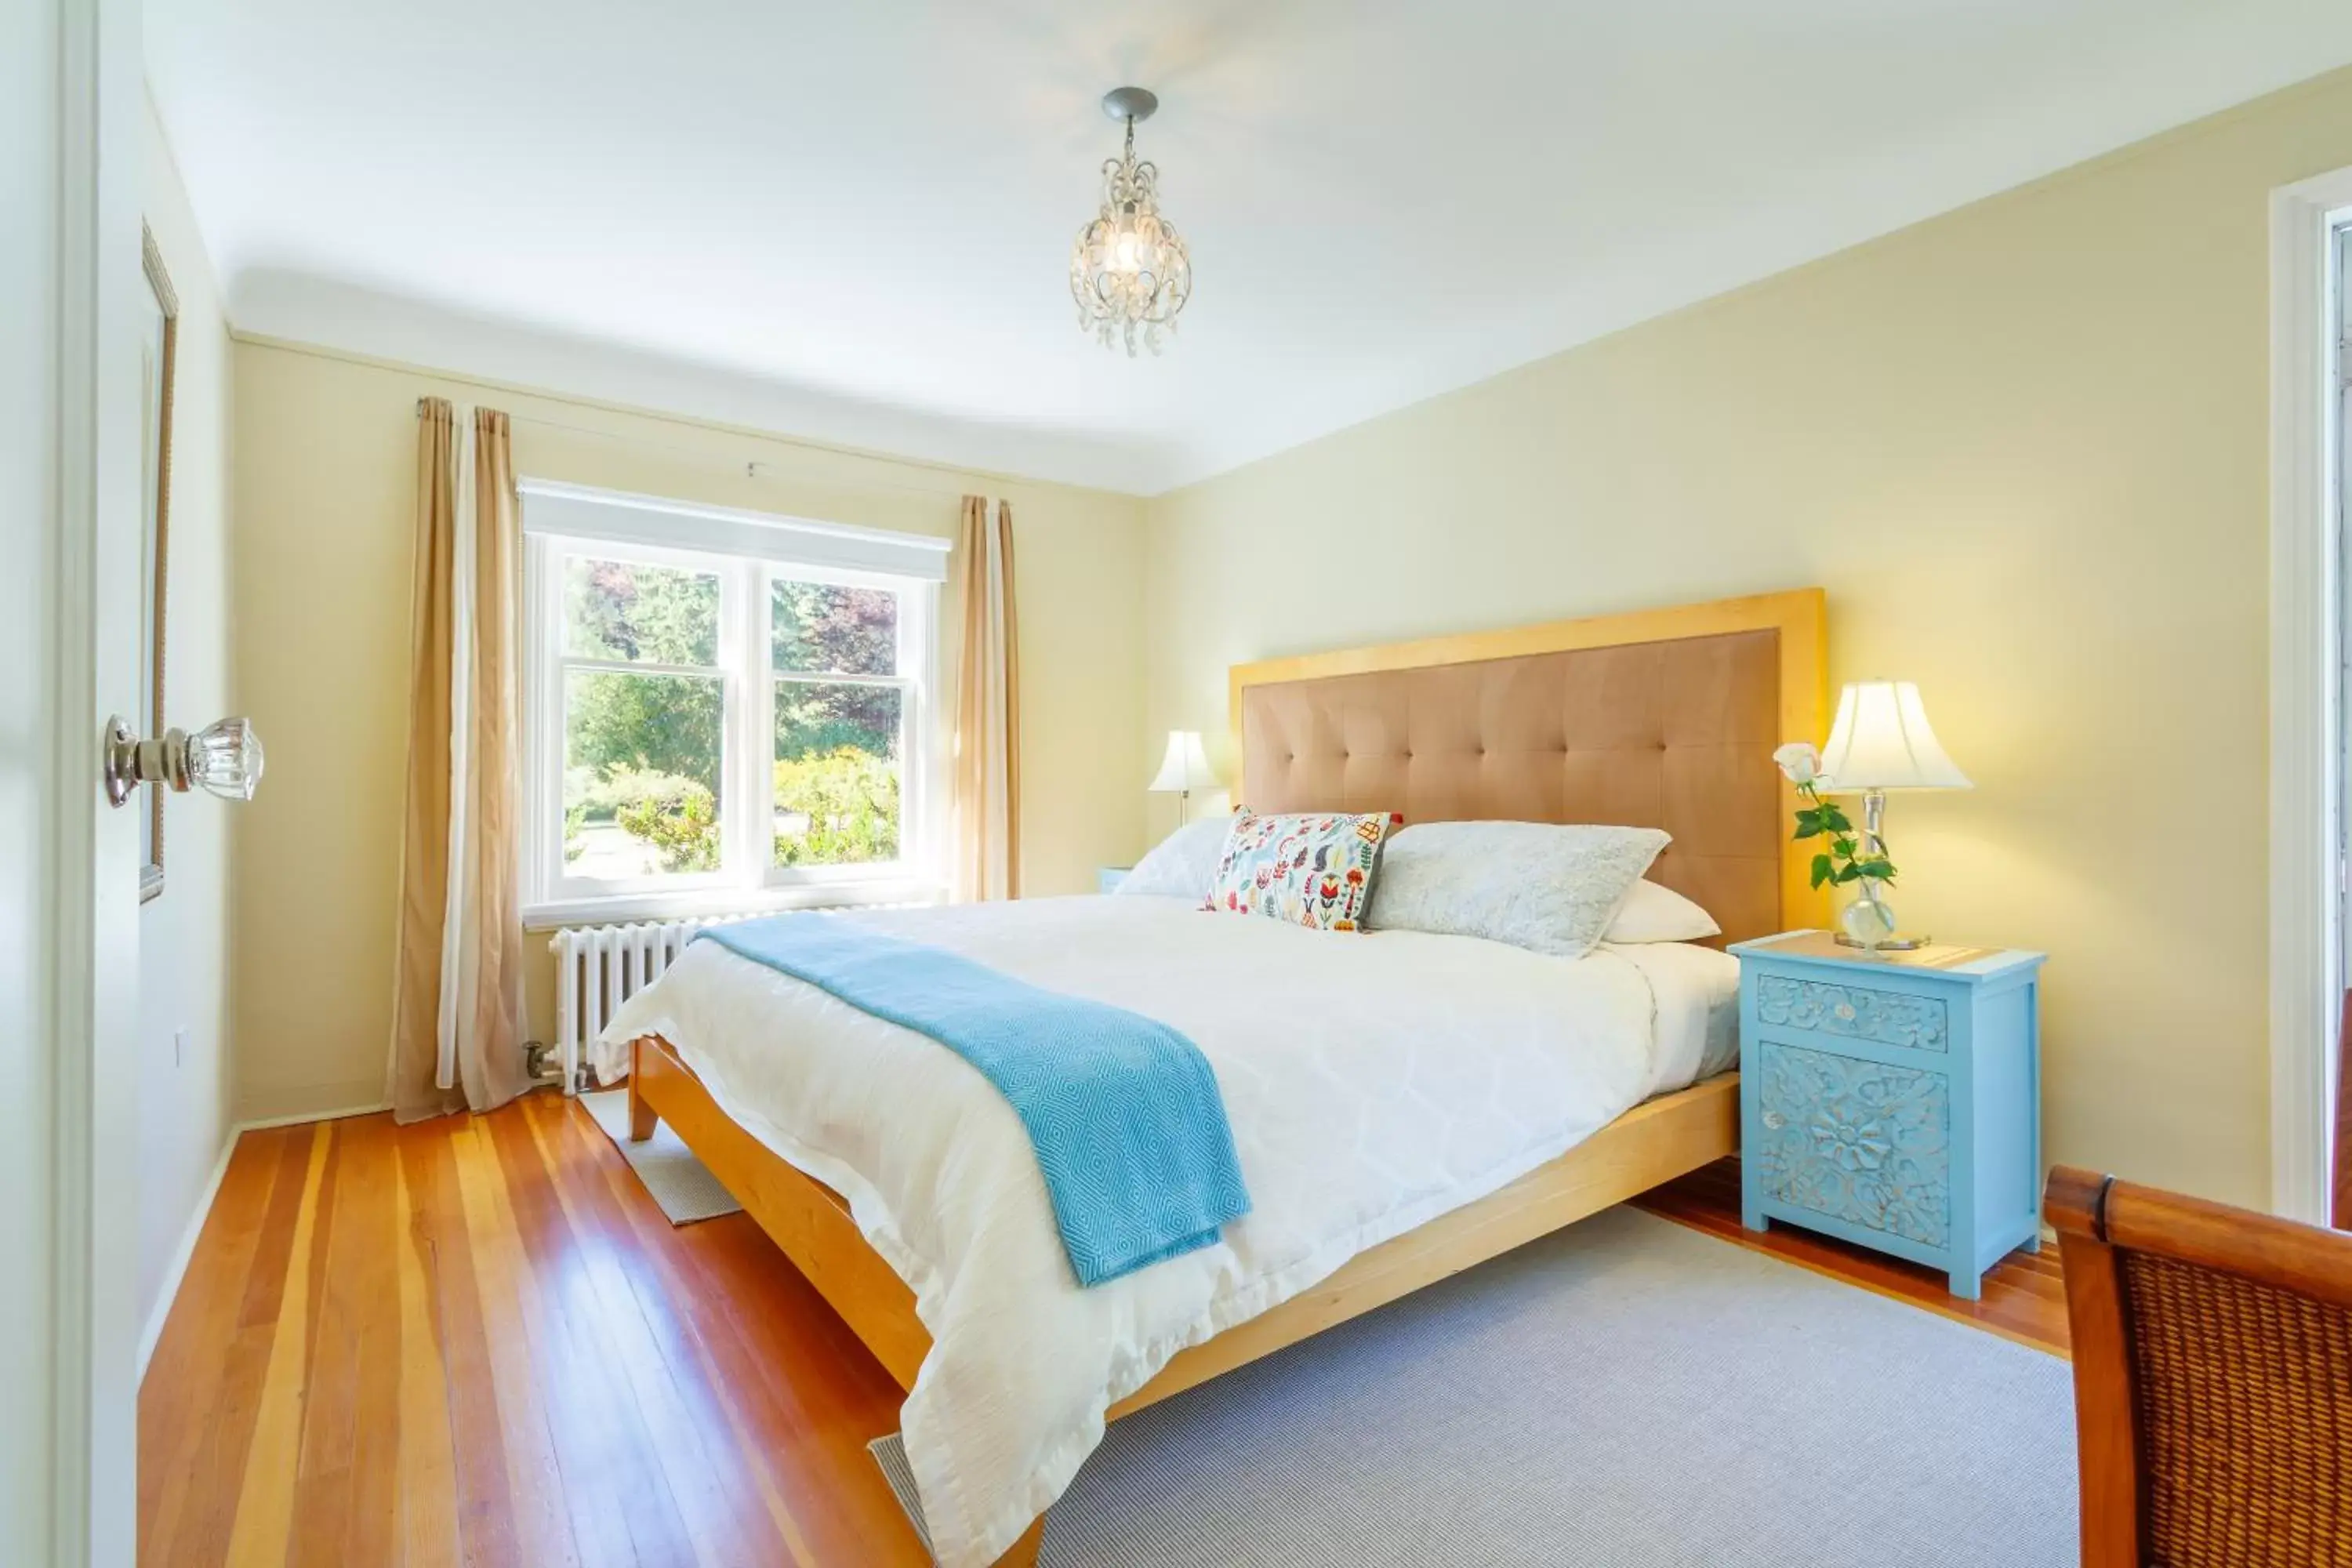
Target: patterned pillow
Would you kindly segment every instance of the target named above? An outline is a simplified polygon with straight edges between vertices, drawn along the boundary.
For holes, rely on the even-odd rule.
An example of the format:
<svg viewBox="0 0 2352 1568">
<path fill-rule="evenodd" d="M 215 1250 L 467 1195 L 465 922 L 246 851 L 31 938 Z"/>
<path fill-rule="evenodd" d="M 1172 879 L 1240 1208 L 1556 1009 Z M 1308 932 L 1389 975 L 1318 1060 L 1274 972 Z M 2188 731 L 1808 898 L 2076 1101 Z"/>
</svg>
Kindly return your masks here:
<svg viewBox="0 0 2352 1568">
<path fill-rule="evenodd" d="M 1207 906 L 1213 910 L 1258 915 L 1322 930 L 1358 931 L 1386 835 L 1403 819 L 1397 814 L 1259 816 L 1243 808 L 1234 814 Z"/>
</svg>

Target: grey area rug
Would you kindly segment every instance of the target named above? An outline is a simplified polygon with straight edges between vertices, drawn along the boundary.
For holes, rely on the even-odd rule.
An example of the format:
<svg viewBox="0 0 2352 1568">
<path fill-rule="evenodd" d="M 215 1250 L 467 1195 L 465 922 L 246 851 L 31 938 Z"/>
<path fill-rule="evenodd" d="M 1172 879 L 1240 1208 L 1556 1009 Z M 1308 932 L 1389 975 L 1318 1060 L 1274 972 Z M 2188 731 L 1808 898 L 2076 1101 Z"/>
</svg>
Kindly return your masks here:
<svg viewBox="0 0 2352 1568">
<path fill-rule="evenodd" d="M 2077 1562 L 2076 1472 L 2070 1371 L 2064 1361 L 1640 1212 L 1620 1207 L 1118 1422 L 1047 1518 L 1040 1562 L 1048 1568 L 1223 1565 L 1589 1564 L 1596 1568 L 2033 1568 Z M 875 1456 L 920 1531 L 913 1479 L 895 1435 L 874 1444 Z"/>
<path fill-rule="evenodd" d="M 628 1138 L 628 1093 L 625 1088 L 579 1096 L 580 1104 L 612 1140 L 674 1226 L 740 1211 L 741 1205 L 666 1123 L 658 1127 L 653 1138 L 640 1144 Z"/>
</svg>

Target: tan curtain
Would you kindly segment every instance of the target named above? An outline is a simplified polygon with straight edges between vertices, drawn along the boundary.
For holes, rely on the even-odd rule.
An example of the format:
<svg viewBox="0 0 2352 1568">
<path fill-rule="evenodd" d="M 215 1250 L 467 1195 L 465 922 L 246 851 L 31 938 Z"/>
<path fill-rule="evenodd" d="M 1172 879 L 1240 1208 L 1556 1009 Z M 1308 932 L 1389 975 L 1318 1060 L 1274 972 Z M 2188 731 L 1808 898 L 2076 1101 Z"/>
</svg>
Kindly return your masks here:
<svg viewBox="0 0 2352 1568">
<path fill-rule="evenodd" d="M 420 403 L 410 749 L 397 946 L 395 1009 L 386 1093 L 400 1121 L 500 1105 L 528 1087 L 522 1062 L 522 936 L 519 915 L 519 574 L 520 527 L 507 416 L 488 409 L 462 416 L 443 399 Z"/>
<path fill-rule="evenodd" d="M 983 497 L 964 497 L 956 571 L 963 634 L 958 671 L 953 804 L 955 838 L 950 892 L 960 901 L 1013 898 L 1019 895 L 1019 690 L 1012 513 L 1008 503 L 999 501 L 992 524 Z"/>
</svg>

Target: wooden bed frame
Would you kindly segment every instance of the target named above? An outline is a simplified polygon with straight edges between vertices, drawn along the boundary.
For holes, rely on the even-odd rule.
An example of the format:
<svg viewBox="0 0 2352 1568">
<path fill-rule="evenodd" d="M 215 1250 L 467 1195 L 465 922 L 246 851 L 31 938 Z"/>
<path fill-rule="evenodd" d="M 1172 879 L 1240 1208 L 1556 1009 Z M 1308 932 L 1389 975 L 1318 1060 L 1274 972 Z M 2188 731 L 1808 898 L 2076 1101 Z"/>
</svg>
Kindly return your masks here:
<svg viewBox="0 0 2352 1568">
<path fill-rule="evenodd" d="M 1154 1379 L 1108 1412 L 1116 1420 L 1737 1152 L 1738 1075 L 1728 1073 L 1636 1106 L 1566 1153 L 1498 1191 L 1360 1255 L 1318 1285 L 1174 1358 Z M 902 1387 L 911 1389 L 930 1344 L 909 1289 L 863 1239 L 839 1194 L 786 1163 L 723 1112 L 667 1041 L 650 1036 L 635 1041 L 630 1086 L 631 1137 L 643 1141 L 664 1121 L 732 1193 Z M 1817 737 L 1826 716 L 1825 614 L 1821 590 L 1810 590 L 1239 666 L 1232 673 L 1234 731 L 1241 733 L 1244 693 L 1254 687 L 1758 631 L 1777 632 L 1780 737 Z M 1807 887 L 1805 847 L 1790 844 L 1781 849 L 1780 912 L 1783 928 L 1820 922 L 1823 901 Z M 1000 1568 L 1025 1568 L 1035 1562 L 1044 1517 L 1000 1561 Z"/>
</svg>

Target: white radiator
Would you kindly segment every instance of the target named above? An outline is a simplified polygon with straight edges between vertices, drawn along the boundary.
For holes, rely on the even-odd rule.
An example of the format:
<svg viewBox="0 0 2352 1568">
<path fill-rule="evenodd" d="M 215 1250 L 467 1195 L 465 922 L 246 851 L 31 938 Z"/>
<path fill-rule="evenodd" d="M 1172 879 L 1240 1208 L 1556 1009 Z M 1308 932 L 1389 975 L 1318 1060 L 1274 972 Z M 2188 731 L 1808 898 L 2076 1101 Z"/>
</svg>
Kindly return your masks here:
<svg viewBox="0 0 2352 1568">
<path fill-rule="evenodd" d="M 696 931 L 751 917 L 739 914 L 684 920 L 595 926 L 558 931 L 550 943 L 556 959 L 557 1040 L 565 1094 L 576 1093 L 581 1083 L 580 1056 L 623 1002 L 660 974 L 683 951 Z"/>
</svg>

